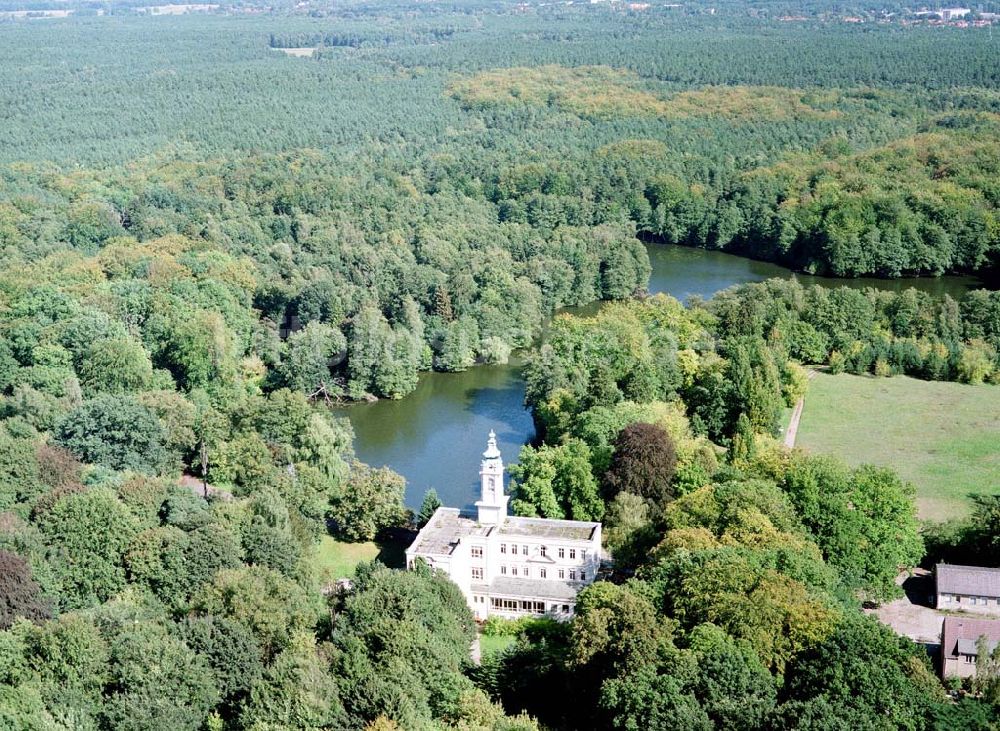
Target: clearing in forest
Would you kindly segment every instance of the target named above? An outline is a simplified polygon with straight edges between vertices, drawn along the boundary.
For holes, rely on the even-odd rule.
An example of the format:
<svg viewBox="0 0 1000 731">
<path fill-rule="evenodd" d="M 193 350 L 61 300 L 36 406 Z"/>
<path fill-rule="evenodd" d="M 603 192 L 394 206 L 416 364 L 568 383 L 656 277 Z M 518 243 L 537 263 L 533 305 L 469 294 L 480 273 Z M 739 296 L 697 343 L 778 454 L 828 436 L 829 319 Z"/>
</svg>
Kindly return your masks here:
<svg viewBox="0 0 1000 731">
<path fill-rule="evenodd" d="M 743 121 L 756 120 L 820 119 L 838 117 L 842 112 L 834 107 L 842 98 L 838 91 L 808 92 L 804 90 L 771 86 L 711 86 L 672 94 L 655 81 L 641 78 L 633 72 L 606 66 L 567 67 L 556 65 L 517 67 L 485 71 L 454 81 L 448 88 L 449 93 L 466 107 L 474 109 L 515 105 L 548 106 L 585 118 L 609 118 L 633 116 L 654 116 L 666 119 L 717 117 Z"/>
<path fill-rule="evenodd" d="M 851 464 L 871 463 L 895 468 L 903 478 L 915 484 L 920 518 L 937 521 L 961 516 L 969 510 L 969 494 L 1000 493 L 1000 386 L 921 381 L 906 377 L 883 378 L 819 373 L 810 383 L 795 445 L 816 453 L 836 454 Z"/>
</svg>

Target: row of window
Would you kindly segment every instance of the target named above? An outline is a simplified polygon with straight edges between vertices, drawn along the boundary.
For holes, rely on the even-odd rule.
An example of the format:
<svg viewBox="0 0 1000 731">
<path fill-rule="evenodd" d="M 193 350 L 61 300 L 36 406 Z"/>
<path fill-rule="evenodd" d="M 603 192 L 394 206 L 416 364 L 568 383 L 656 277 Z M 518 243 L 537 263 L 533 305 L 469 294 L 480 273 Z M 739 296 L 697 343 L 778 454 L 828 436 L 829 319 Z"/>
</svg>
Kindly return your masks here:
<svg viewBox="0 0 1000 731">
<path fill-rule="evenodd" d="M 577 549 L 572 548 L 567 549 L 561 547 L 556 549 L 558 559 L 565 559 L 567 551 L 569 559 L 575 560 L 577 556 Z M 525 545 L 509 544 L 510 554 L 518 556 L 520 548 L 520 555 L 529 556 L 529 546 Z M 544 557 L 548 557 L 548 547 L 543 545 L 538 547 L 540 556 Z M 473 547 L 472 552 L 473 557 L 482 557 L 482 547 Z M 508 554 L 508 544 L 502 543 L 500 546 L 500 554 Z M 580 559 L 586 559 L 586 550 L 580 550 Z"/>
<path fill-rule="evenodd" d="M 493 609 L 498 610 L 533 613 L 540 614 L 545 612 L 545 603 L 540 601 L 520 600 L 493 597 L 491 600 L 491 605 Z M 561 611 L 565 613 L 570 613 L 570 606 L 564 603 L 561 607 Z M 552 605 L 553 612 L 560 610 L 560 605 Z M 474 597 L 474 600 L 481 601 L 485 598 L 481 597 Z"/>
<path fill-rule="evenodd" d="M 970 596 L 972 597 L 967 597 L 972 605 L 980 604 L 985 606 L 990 603 L 990 598 L 984 597 Z M 950 603 L 954 599 L 955 603 L 962 603 L 963 599 L 963 595 L 953 595 L 955 596 L 944 594 L 944 599 L 946 603 Z M 997 605 L 1000 606 L 1000 598 L 995 600 Z"/>
<path fill-rule="evenodd" d="M 500 568 L 501 575 L 519 576 L 531 578 L 531 568 L 524 566 L 510 566 L 502 565 Z M 556 578 L 565 580 L 568 572 L 569 580 L 574 581 L 578 580 L 585 581 L 587 575 L 585 571 L 567 570 L 558 568 L 555 572 Z M 473 580 L 483 580 L 484 574 L 482 567 L 472 567 L 471 574 Z M 539 567 L 537 577 L 541 579 L 546 579 L 548 574 L 548 569 Z"/>
</svg>

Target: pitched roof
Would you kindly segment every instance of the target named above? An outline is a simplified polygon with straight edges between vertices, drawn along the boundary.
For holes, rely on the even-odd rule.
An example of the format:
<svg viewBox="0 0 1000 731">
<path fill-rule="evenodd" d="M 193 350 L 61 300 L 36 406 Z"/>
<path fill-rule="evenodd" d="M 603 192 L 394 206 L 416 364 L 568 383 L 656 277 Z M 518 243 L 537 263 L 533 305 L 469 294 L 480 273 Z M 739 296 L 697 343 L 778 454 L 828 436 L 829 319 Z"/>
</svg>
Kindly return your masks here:
<svg viewBox="0 0 1000 731">
<path fill-rule="evenodd" d="M 1000 642 L 1000 620 L 984 619 L 974 619 L 951 616 L 946 616 L 943 623 L 941 652 L 943 657 L 953 659 L 962 654 L 977 654 L 976 646 L 978 639 L 982 636 L 986 636 L 991 649 Z"/>
<path fill-rule="evenodd" d="M 984 567 L 955 565 L 942 563 L 937 565 L 935 569 L 937 592 L 950 594 L 976 596 L 1000 597 L 1000 569 Z"/>
</svg>

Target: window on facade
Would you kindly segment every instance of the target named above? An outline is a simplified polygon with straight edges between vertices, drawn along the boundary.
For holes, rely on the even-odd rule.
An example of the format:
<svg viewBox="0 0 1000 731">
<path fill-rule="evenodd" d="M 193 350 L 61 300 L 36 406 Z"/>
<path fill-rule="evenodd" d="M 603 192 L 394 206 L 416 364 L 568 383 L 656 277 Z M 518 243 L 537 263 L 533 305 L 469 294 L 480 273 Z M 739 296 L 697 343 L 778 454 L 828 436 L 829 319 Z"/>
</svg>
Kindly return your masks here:
<svg viewBox="0 0 1000 731">
<path fill-rule="evenodd" d="M 558 551 L 558 557 L 561 559 L 565 557 L 565 552 L 563 548 L 559 548 Z"/>
<path fill-rule="evenodd" d="M 471 556 L 474 558 L 482 558 L 483 554 L 483 550 L 481 546 L 473 546 L 471 549 Z"/>
<path fill-rule="evenodd" d="M 956 603 L 961 603 L 962 601 L 962 596 L 956 595 L 955 598 Z"/>
<path fill-rule="evenodd" d="M 471 573 L 473 580 L 483 580 L 483 569 L 476 567 L 477 568 L 472 568 Z"/>
<path fill-rule="evenodd" d="M 581 550 L 581 560 L 586 560 L 587 553 L 586 550 Z"/>
<path fill-rule="evenodd" d="M 545 579 L 546 577 L 546 569 L 542 568 L 539 570 L 540 578 Z"/>
<path fill-rule="evenodd" d="M 575 559 L 576 557 L 576 550 L 574 549 L 570 549 L 569 554 L 569 558 L 571 559 Z"/>
<path fill-rule="evenodd" d="M 525 556 L 529 555 L 528 546 L 523 544 L 522 548 L 522 552 Z"/>
<path fill-rule="evenodd" d="M 501 573 L 502 575 L 506 575 L 507 573 L 507 567 L 505 566 L 501 566 Z"/>
<path fill-rule="evenodd" d="M 560 579 L 564 579 L 565 577 L 565 572 L 563 569 L 559 569 L 558 572 L 558 578 Z"/>
<path fill-rule="evenodd" d="M 569 574 L 570 578 L 570 580 L 576 580 L 576 572 L 575 570 L 571 570 Z"/>
<path fill-rule="evenodd" d="M 516 544 L 511 545 L 511 553 L 515 555 L 518 553 L 518 548 Z"/>
<path fill-rule="evenodd" d="M 543 545 L 543 546 L 540 547 L 540 552 L 541 556 L 545 557 L 547 554 L 547 547 Z"/>
<path fill-rule="evenodd" d="M 970 600 L 971 604 L 975 605 L 977 602 L 977 598 L 975 597 L 971 597 Z"/>
<path fill-rule="evenodd" d="M 530 577 L 530 570 L 527 566 L 522 569 L 522 575 L 525 577 Z"/>
<path fill-rule="evenodd" d="M 507 548 L 506 544 L 500 544 L 500 553 L 502 554 L 506 554 L 507 550 Z"/>
<path fill-rule="evenodd" d="M 511 568 L 511 572 L 513 576 L 517 576 L 518 574 L 518 570 L 516 566 Z"/>
<path fill-rule="evenodd" d="M 566 613 L 569 613 L 570 609 L 569 605 L 565 604 L 563 605 L 562 606 L 562 611 Z"/>
<path fill-rule="evenodd" d="M 586 572 L 582 571 L 580 573 L 580 579 L 581 581 L 585 581 L 586 579 Z"/>
</svg>

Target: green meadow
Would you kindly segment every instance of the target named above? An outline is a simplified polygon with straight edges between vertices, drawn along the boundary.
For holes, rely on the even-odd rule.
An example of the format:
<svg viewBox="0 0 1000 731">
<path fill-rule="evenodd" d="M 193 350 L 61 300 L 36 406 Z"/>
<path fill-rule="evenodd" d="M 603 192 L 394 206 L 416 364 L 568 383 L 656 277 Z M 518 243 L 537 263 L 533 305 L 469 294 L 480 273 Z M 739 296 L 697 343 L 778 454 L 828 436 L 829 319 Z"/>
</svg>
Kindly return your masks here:
<svg viewBox="0 0 1000 731">
<path fill-rule="evenodd" d="M 852 464 L 871 463 L 895 468 L 903 478 L 915 484 L 920 518 L 935 521 L 962 516 L 970 509 L 969 495 L 1000 492 L 1000 387 L 994 386 L 922 381 L 906 377 L 880 378 L 818 373 L 810 384 L 795 445 L 816 452 L 836 454 Z"/>
</svg>

